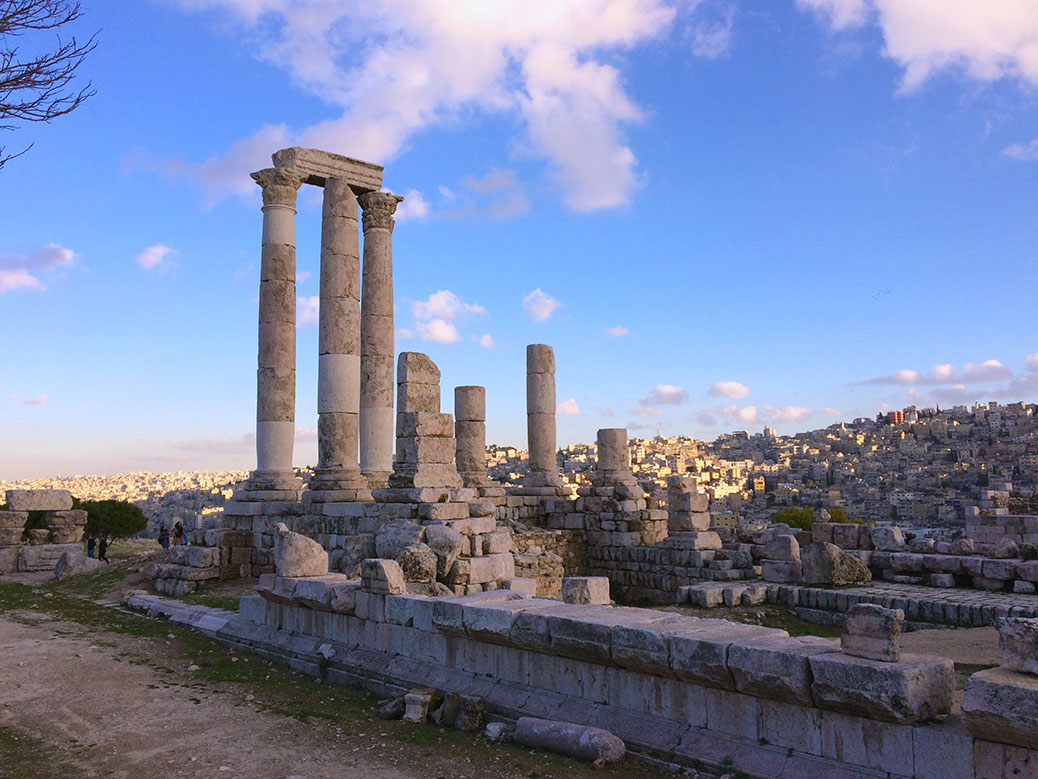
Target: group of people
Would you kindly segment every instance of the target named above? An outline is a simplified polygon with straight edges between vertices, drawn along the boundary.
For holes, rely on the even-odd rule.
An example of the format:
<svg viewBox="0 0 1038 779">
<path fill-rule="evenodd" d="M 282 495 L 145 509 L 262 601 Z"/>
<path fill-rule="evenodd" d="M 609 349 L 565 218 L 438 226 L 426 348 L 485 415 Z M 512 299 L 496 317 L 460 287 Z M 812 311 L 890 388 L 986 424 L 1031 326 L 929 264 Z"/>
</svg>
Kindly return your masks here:
<svg viewBox="0 0 1038 779">
<path fill-rule="evenodd" d="M 187 544 L 187 537 L 182 522 L 177 521 L 171 531 L 164 526 L 159 529 L 158 544 L 167 552 L 171 546 L 181 546 Z M 109 564 L 107 554 L 109 540 L 105 535 L 98 538 L 92 536 L 87 539 L 86 548 L 88 557 L 94 558 L 96 553 L 96 558 Z"/>
<path fill-rule="evenodd" d="M 160 530 L 158 538 L 158 543 L 165 551 L 169 550 L 170 546 L 180 546 L 185 545 L 187 541 L 182 522 L 178 521 L 173 525 L 172 534 L 164 525 Z"/>
<path fill-rule="evenodd" d="M 104 536 L 100 537 L 99 541 L 92 536 L 87 539 L 87 556 L 91 558 L 95 557 L 95 547 L 97 552 L 97 559 L 106 563 L 110 562 L 107 557 L 108 539 Z"/>
</svg>

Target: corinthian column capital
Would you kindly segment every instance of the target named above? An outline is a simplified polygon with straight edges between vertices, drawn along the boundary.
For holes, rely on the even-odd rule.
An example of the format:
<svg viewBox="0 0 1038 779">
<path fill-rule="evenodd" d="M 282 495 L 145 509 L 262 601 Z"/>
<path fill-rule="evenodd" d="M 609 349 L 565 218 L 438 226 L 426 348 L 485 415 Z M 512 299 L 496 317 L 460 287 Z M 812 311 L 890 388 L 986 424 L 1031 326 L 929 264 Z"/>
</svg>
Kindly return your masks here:
<svg viewBox="0 0 1038 779">
<path fill-rule="evenodd" d="M 395 222 L 393 216 L 397 206 L 405 198 L 386 192 L 370 191 L 359 195 L 358 201 L 363 210 L 363 228 L 365 232 L 371 229 L 381 228 L 392 232 Z"/>
<path fill-rule="evenodd" d="M 296 203 L 297 191 L 303 182 L 303 177 L 291 170 L 284 168 L 268 168 L 249 174 L 262 189 L 263 206 L 285 206 L 294 208 Z"/>
</svg>

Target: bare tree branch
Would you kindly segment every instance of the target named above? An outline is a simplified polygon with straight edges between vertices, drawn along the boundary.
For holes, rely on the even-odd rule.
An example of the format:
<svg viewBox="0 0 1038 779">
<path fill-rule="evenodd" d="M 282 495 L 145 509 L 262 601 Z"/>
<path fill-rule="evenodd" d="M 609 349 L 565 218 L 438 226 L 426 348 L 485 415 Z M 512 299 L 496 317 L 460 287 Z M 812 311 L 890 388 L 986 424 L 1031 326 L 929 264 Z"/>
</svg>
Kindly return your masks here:
<svg viewBox="0 0 1038 779">
<path fill-rule="evenodd" d="M 97 46 L 96 33 L 81 45 L 74 36 L 63 44 L 59 34 L 54 48 L 39 54 L 21 57 L 13 41 L 29 32 L 56 30 L 82 17 L 79 0 L 0 0 L 0 131 L 16 129 L 18 122 L 49 122 L 74 110 L 85 100 L 95 94 L 90 82 L 77 91 L 72 85 L 75 74 L 85 57 Z M 0 145 L 0 170 L 10 160 L 23 154 L 30 149 L 31 145 L 18 153 L 6 154 L 4 147 Z"/>
</svg>

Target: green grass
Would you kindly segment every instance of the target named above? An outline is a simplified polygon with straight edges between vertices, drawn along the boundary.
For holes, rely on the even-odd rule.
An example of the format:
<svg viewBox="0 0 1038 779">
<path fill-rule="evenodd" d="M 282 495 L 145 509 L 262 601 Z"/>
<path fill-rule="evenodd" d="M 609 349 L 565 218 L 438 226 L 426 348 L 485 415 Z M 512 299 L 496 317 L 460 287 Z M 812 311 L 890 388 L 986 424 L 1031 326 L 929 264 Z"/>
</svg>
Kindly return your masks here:
<svg viewBox="0 0 1038 779">
<path fill-rule="evenodd" d="M 843 630 L 840 626 L 820 625 L 804 621 L 797 616 L 793 610 L 788 607 L 768 604 L 762 604 L 757 606 L 700 608 L 686 605 L 676 606 L 654 607 L 659 610 L 694 616 L 699 618 L 724 619 L 734 622 L 759 625 L 786 630 L 790 636 L 816 636 L 828 638 L 839 638 Z"/>
</svg>

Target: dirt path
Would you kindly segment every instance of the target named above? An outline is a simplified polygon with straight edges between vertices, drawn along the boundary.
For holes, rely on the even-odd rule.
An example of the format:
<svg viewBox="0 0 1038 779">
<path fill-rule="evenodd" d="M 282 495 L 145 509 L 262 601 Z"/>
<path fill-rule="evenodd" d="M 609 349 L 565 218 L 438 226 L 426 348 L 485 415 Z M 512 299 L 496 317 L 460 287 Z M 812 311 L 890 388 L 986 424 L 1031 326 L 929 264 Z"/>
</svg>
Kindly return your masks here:
<svg viewBox="0 0 1038 779">
<path fill-rule="evenodd" d="M 92 644 L 89 638 L 63 635 L 57 631 L 70 626 L 52 622 L 33 627 L 0 618 L 0 726 L 39 736 L 56 754 L 52 755 L 63 768 L 81 776 L 128 777 L 202 777 L 369 776 L 378 779 L 417 777 L 421 772 L 400 770 L 374 761 L 345 744 L 340 733 L 333 738 L 313 726 L 261 710 L 241 698 L 170 684 L 168 676 L 150 666 L 128 663 L 121 656 L 135 640 L 106 634 L 102 645 Z M 38 764 L 39 776 L 54 775 L 45 765 Z"/>
</svg>

